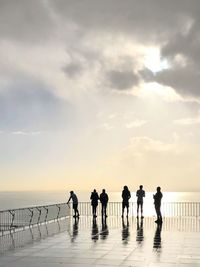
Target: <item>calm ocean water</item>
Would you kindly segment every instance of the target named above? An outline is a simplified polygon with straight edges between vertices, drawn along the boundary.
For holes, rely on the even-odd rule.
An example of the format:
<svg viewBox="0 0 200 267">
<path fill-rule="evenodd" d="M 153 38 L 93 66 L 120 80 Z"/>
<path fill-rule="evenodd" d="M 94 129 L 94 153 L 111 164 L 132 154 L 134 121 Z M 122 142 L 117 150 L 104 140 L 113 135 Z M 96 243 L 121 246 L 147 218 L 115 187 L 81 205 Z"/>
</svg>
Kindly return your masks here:
<svg viewBox="0 0 200 267">
<path fill-rule="evenodd" d="M 12 209 L 17 208 L 27 207 L 41 205 L 45 205 L 58 203 L 62 203 L 67 201 L 69 196 L 69 192 L 64 191 L 34 192 L 0 192 L 0 210 Z M 163 202 L 200 202 L 200 192 L 163 192 Z M 121 192 L 108 192 L 109 196 L 109 202 L 121 202 Z M 86 192 L 76 191 L 79 201 L 89 201 L 90 197 L 90 192 Z M 153 192 L 146 192 L 145 202 L 153 202 Z M 131 201 L 136 201 L 135 192 L 132 192 L 132 196 Z"/>
</svg>

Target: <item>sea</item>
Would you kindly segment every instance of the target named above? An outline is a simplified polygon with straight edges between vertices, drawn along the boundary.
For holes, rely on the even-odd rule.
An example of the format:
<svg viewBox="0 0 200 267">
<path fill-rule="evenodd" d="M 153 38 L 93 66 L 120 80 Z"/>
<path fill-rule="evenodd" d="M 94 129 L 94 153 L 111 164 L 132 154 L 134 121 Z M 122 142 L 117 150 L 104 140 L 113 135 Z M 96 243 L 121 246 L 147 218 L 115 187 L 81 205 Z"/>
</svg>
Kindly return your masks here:
<svg viewBox="0 0 200 267">
<path fill-rule="evenodd" d="M 0 211 L 4 210 L 21 208 L 53 204 L 62 203 L 66 203 L 69 197 L 69 192 L 63 191 L 21 191 L 23 192 L 17 191 L 18 192 L 11 191 L 0 191 Z M 163 192 L 163 202 L 200 202 L 200 192 Z M 74 191 L 77 195 L 80 202 L 86 202 L 90 201 L 90 196 L 91 192 L 79 191 Z M 121 202 L 121 192 L 107 192 L 109 196 L 109 202 Z M 145 202 L 149 202 L 149 203 L 153 202 L 153 194 L 156 192 L 146 192 Z M 136 193 L 131 191 L 131 201 L 136 202 Z"/>
</svg>

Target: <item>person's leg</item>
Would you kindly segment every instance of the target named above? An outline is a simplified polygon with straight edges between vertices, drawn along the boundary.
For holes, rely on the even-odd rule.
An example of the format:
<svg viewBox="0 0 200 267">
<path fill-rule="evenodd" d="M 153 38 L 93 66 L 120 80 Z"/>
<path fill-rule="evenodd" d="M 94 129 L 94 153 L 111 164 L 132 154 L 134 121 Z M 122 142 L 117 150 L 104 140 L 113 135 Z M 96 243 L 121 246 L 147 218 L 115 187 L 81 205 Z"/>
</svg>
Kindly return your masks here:
<svg viewBox="0 0 200 267">
<path fill-rule="evenodd" d="M 77 206 L 77 214 L 78 218 L 80 215 L 78 209 L 78 204 Z"/>
<path fill-rule="evenodd" d="M 94 205 L 92 205 L 92 214 L 94 217 Z"/>
<path fill-rule="evenodd" d="M 129 205 L 127 205 L 127 216 L 128 218 L 129 210 Z"/>
<path fill-rule="evenodd" d="M 107 204 L 105 204 L 105 217 L 107 217 Z"/>
<path fill-rule="evenodd" d="M 122 218 L 124 215 L 124 211 L 125 207 L 124 206 L 124 202 L 122 202 Z"/>
<path fill-rule="evenodd" d="M 103 218 L 104 210 L 104 205 L 102 203 L 101 212 Z"/>
<path fill-rule="evenodd" d="M 96 212 L 97 206 L 95 204 L 94 209 L 94 217 L 96 217 Z"/>
<path fill-rule="evenodd" d="M 76 217 L 77 207 L 77 205 L 75 204 L 73 204 L 74 216 L 75 217 Z"/>
<path fill-rule="evenodd" d="M 157 205 L 155 205 L 155 209 L 157 217 L 157 223 L 159 220 L 159 206 Z"/>
<path fill-rule="evenodd" d="M 161 210 L 161 206 L 159 206 L 158 209 L 158 217 L 159 221 L 163 222 L 162 221 L 162 217 Z"/>
<path fill-rule="evenodd" d="M 143 218 L 143 202 L 141 202 L 141 218 Z"/>
<path fill-rule="evenodd" d="M 139 214 L 139 202 L 137 200 L 137 217 Z"/>
</svg>

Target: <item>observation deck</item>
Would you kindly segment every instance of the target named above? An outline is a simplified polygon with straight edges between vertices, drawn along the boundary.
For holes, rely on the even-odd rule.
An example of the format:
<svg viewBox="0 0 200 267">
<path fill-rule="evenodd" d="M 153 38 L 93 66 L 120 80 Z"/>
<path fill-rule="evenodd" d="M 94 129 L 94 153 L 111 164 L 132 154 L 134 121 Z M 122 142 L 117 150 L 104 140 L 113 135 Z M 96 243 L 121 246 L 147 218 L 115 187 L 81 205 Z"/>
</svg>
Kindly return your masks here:
<svg viewBox="0 0 200 267">
<path fill-rule="evenodd" d="M 147 215 L 142 219 L 138 219 L 132 214 L 135 210 L 135 203 L 131 204 L 133 209 L 129 217 L 122 219 L 118 211 L 121 207 L 121 203 L 109 204 L 108 217 L 105 222 L 99 215 L 95 221 L 90 214 L 90 203 L 80 203 L 80 207 L 81 215 L 79 219 L 72 218 L 71 209 L 65 204 L 59 204 L 42 207 L 33 207 L 24 209 L 0 212 L 1 235 L 0 238 L 0 267 L 41 267 L 48 266 L 55 267 L 66 266 L 73 267 L 96 266 L 100 267 L 107 266 L 164 267 L 195 267 L 200 266 L 200 220 L 199 211 L 200 203 L 169 203 L 163 206 L 163 213 L 164 217 L 162 225 L 158 225 L 154 222 L 155 218 Z M 63 205 L 60 209 L 58 205 Z"/>
</svg>

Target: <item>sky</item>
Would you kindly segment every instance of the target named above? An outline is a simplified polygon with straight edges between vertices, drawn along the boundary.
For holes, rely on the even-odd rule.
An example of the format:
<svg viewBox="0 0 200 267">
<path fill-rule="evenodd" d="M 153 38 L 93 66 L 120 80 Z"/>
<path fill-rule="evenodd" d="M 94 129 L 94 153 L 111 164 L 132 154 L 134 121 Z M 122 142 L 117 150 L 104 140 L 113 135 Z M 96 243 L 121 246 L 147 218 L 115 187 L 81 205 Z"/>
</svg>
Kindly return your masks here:
<svg viewBox="0 0 200 267">
<path fill-rule="evenodd" d="M 142 183 L 148 192 L 153 191 L 159 185 L 166 191 L 200 191 L 200 140 L 200 20 L 200 0 L 194 0 L 124 0 L 17 0 L 0 0 L 0 191 L 46 190 L 88 190 L 105 188 L 111 191 L 120 191 L 125 184 L 133 191 Z"/>
</svg>

